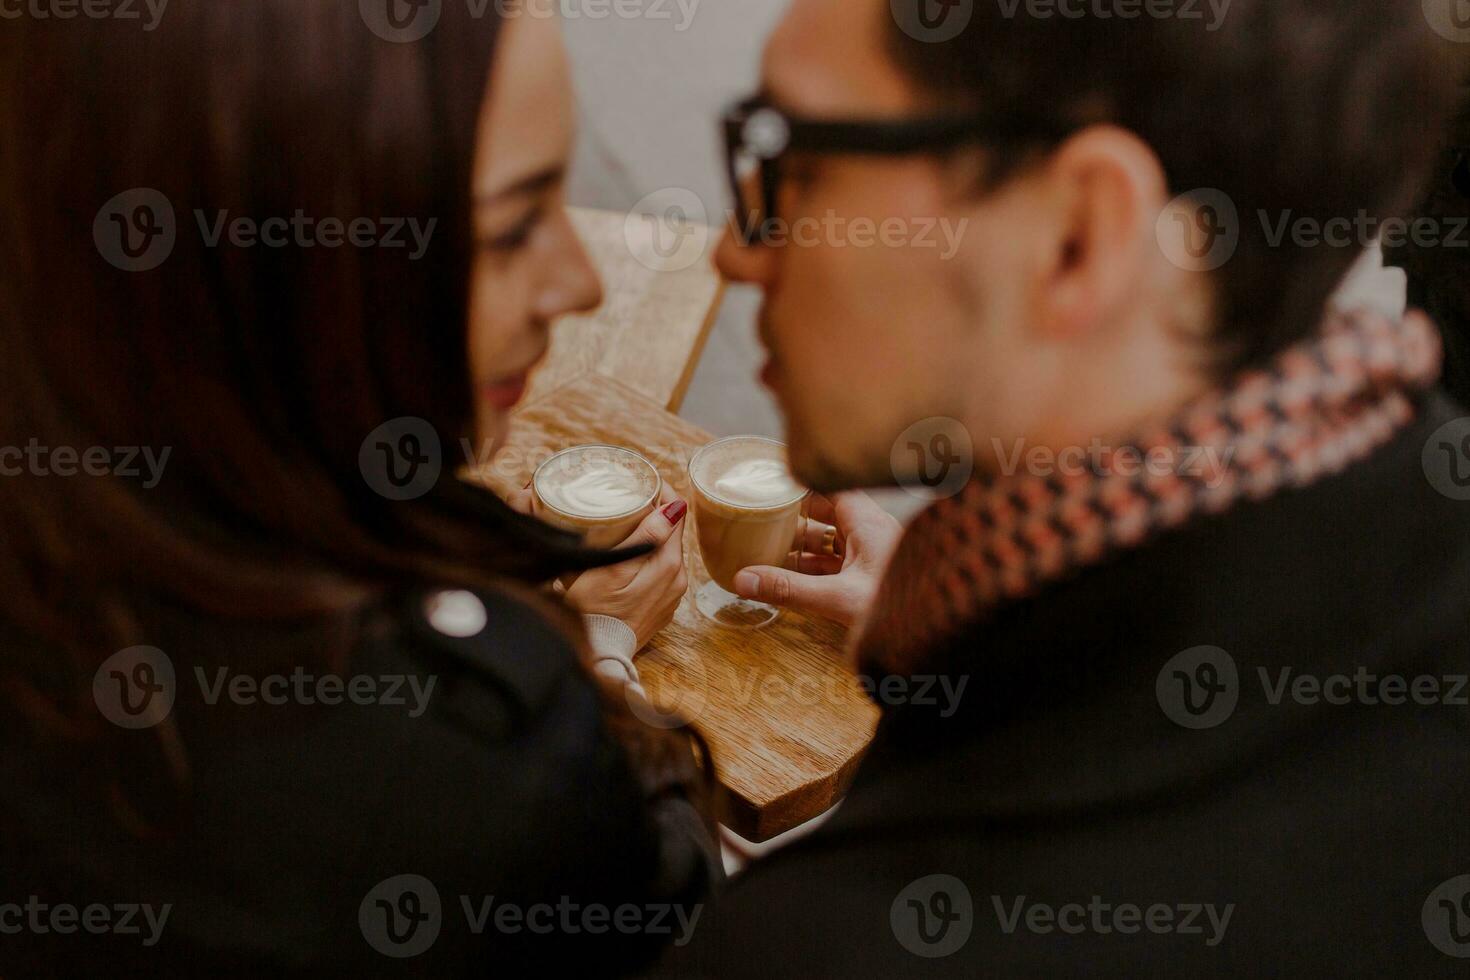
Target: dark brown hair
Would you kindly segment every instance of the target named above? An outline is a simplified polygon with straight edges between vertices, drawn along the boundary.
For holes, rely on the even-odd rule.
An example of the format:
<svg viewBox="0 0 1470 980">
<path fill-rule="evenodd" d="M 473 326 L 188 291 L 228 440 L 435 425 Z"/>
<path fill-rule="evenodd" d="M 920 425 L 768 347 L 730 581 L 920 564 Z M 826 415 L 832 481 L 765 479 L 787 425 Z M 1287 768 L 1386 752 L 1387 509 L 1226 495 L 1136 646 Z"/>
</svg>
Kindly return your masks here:
<svg viewBox="0 0 1470 980">
<path fill-rule="evenodd" d="M 897 16 L 889 26 L 892 52 L 908 72 L 944 100 L 1003 114 L 1041 114 L 1073 125 L 1112 123 L 1134 132 L 1156 151 L 1175 195 L 1209 188 L 1225 193 L 1239 210 L 1240 241 L 1232 258 L 1216 272 L 1214 367 L 1225 373 L 1266 358 L 1315 329 L 1330 294 L 1359 255 L 1359 249 L 1293 246 L 1290 237 L 1273 247 L 1259 217 L 1263 211 L 1274 229 L 1283 214 L 1317 219 L 1354 218 L 1362 208 L 1379 221 L 1403 213 L 1423 184 L 1469 50 L 1436 37 L 1418 0 L 1233 0 L 1218 24 L 1207 3 L 1167 5 L 1175 12 L 1193 9 L 1201 19 L 1149 16 L 1150 5 L 1135 5 L 1133 19 L 1094 16 L 1091 4 L 1073 3 L 1070 17 L 1051 4 L 1048 16 L 1032 16 L 1026 0 L 1014 4 L 975 3 L 969 24 L 948 40 L 923 41 L 925 21 Z M 1016 162 L 997 154 L 1002 171 Z"/>
<path fill-rule="evenodd" d="M 0 679 L 13 704 L 62 726 L 100 723 L 90 702 L 91 675 L 112 651 L 149 640 L 146 609 L 169 608 L 213 623 L 349 621 L 379 597 L 413 585 L 495 586 L 513 580 L 530 582 L 605 561 L 454 477 L 457 440 L 470 434 L 472 396 L 465 366 L 467 301 L 472 254 L 471 175 L 477 128 L 500 21 L 447 2 L 436 30 L 415 43 L 391 43 L 368 29 L 355 0 L 175 0 L 151 32 L 132 21 L 20 18 L 0 32 L 0 275 L 0 447 L 144 447 L 172 453 L 157 487 L 121 476 L 0 476 Z M 222 210 L 234 216 L 436 221 L 426 252 L 377 247 L 211 247 L 195 216 L 213 224 Z M 444 474 L 422 498 L 393 502 L 373 490 L 359 466 L 359 450 L 373 429 L 400 416 L 424 419 L 440 435 Z M 144 272 L 117 268 L 93 231 L 105 202 L 136 187 L 164 196 L 176 214 L 176 242 L 162 265 Z"/>
</svg>

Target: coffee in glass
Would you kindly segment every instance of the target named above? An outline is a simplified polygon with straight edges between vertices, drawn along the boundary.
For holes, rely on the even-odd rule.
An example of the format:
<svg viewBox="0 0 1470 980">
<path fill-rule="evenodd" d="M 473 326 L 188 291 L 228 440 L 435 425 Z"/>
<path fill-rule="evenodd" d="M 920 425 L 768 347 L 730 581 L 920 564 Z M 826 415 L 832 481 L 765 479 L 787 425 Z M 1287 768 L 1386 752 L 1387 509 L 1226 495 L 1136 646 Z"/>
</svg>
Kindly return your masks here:
<svg viewBox="0 0 1470 980">
<path fill-rule="evenodd" d="M 582 534 L 587 547 L 611 548 L 625 540 L 651 512 L 659 499 L 662 483 L 659 473 L 646 459 L 631 450 L 605 445 L 582 445 L 565 450 L 547 459 L 536 471 L 532 481 L 532 512 L 542 520 L 555 526 Z"/>
<path fill-rule="evenodd" d="M 714 620 L 732 626 L 760 626 L 774 620 L 779 609 L 734 595 L 734 578 L 741 569 L 757 565 L 781 566 L 797 542 L 808 491 L 798 485 L 790 475 L 784 444 L 752 435 L 717 440 L 698 451 L 690 462 L 694 521 L 703 561 L 711 581 L 695 592 L 695 607 Z"/>
</svg>

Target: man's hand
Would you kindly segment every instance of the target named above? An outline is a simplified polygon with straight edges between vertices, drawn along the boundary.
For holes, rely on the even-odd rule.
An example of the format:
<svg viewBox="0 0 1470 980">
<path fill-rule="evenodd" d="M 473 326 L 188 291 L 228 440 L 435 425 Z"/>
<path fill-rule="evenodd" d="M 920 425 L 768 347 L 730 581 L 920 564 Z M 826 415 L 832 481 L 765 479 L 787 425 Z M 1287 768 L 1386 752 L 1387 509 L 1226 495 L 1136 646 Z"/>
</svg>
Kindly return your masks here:
<svg viewBox="0 0 1470 980">
<path fill-rule="evenodd" d="M 801 545 L 791 562 L 798 571 L 757 565 L 738 572 L 735 581 L 738 593 L 743 597 L 825 617 L 849 626 L 864 614 L 872 602 L 888 562 L 902 534 L 902 526 L 861 491 L 851 491 L 827 497 L 813 494 L 810 503 L 810 517 Z M 827 554 L 823 543 L 831 539 L 833 554 Z"/>
</svg>

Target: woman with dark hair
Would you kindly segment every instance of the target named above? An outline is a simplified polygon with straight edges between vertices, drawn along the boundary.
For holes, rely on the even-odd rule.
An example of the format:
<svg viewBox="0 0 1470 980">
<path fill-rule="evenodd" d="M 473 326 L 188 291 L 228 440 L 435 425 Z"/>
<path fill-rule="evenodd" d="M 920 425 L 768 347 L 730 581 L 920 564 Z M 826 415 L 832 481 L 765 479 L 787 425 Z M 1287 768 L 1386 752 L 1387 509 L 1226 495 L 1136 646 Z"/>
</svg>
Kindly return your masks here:
<svg viewBox="0 0 1470 980">
<path fill-rule="evenodd" d="M 174 1 L 156 24 L 24 14 L 0 32 L 0 305 L 0 509 L 0 973 L 7 975 L 370 975 L 402 967 L 417 975 L 538 971 L 582 963 L 624 973 L 694 924 L 699 898 L 718 870 L 698 808 L 708 777 L 692 735 L 642 711 L 637 687 L 594 686 L 580 614 L 597 615 L 619 661 L 667 621 L 682 592 L 682 504 L 669 497 L 618 553 L 593 553 L 453 476 L 460 439 L 497 441 L 558 316 L 596 305 L 600 289 L 562 209 L 572 119 L 565 59 L 555 21 L 453 3 L 386 8 L 353 0 Z M 581 571 L 562 599 L 539 586 Z"/>
</svg>

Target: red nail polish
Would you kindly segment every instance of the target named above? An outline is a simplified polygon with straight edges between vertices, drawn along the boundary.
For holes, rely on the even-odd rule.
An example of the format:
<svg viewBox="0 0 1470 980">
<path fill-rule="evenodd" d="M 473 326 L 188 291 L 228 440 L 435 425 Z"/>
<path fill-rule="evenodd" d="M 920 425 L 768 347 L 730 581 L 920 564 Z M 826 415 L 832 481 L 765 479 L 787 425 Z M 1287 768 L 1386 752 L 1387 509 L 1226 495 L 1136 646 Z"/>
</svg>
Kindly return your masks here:
<svg viewBox="0 0 1470 980">
<path fill-rule="evenodd" d="M 682 500 L 677 500 L 663 508 L 662 513 L 671 525 L 676 525 L 684 517 L 687 510 L 687 503 Z"/>
</svg>

